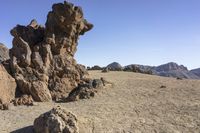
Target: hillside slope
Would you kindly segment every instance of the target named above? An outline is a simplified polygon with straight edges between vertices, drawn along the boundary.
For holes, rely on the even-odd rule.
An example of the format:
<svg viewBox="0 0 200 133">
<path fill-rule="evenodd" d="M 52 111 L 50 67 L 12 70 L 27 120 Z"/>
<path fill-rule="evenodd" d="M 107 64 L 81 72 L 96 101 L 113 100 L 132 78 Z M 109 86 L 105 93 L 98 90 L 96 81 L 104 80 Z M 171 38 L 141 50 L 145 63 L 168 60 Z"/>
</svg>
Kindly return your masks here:
<svg viewBox="0 0 200 133">
<path fill-rule="evenodd" d="M 124 133 L 136 133 L 156 132 L 160 133 L 163 132 L 172 133 L 179 132 L 186 133 L 199 132 L 200 130 L 200 80 L 177 80 L 174 78 L 168 78 L 150 75 L 128 72 L 116 72 L 102 73 L 99 71 L 90 71 L 90 75 L 94 78 L 104 77 L 115 84 L 113 88 L 108 88 L 103 90 L 92 99 L 68 103 L 38 103 L 38 106 L 28 107 L 22 106 L 18 107 L 14 107 L 7 111 L 0 111 L 0 132 L 5 133 L 10 132 L 14 133 L 21 132 L 27 132 L 31 133 L 32 128 L 31 127 L 35 118 L 55 106 L 60 105 L 77 115 L 79 122 L 80 133 L 117 133 L 115 132 Z M 165 87 L 160 86 L 167 86 Z"/>
</svg>

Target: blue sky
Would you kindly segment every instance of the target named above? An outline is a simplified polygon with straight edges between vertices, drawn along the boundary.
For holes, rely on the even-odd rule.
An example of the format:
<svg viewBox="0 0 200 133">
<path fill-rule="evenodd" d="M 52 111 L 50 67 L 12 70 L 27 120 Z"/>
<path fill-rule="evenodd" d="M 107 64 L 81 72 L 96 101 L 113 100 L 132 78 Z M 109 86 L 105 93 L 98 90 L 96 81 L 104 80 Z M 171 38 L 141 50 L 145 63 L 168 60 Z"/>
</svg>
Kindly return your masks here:
<svg viewBox="0 0 200 133">
<path fill-rule="evenodd" d="M 173 61 L 185 65 L 190 69 L 200 67 L 200 61 L 196 61 L 200 56 L 200 0 L 68 0 L 78 5 L 83 7 L 85 17 L 88 21 L 94 24 L 94 29 L 80 37 L 78 50 L 75 56 L 78 62 L 87 66 L 91 66 L 96 64 L 104 66 L 114 61 L 121 63 L 123 65 L 132 64 L 132 63 L 136 64 L 157 65 Z M 34 17 L 41 25 L 45 24 L 47 14 L 53 3 L 63 2 L 63 0 L 1 0 L 0 9 L 0 41 L 7 45 L 9 48 L 12 47 L 12 38 L 9 31 L 17 24 L 27 25 Z"/>
</svg>

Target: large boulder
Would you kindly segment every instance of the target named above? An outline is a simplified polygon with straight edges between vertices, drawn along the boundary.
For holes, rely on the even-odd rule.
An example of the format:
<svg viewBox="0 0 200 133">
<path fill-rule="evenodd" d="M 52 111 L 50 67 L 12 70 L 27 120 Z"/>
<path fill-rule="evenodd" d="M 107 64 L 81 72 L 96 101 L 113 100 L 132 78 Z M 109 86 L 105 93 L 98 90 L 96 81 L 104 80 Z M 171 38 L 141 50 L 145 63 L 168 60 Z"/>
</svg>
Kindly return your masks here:
<svg viewBox="0 0 200 133">
<path fill-rule="evenodd" d="M 54 108 L 48 112 L 45 113 L 41 115 L 37 118 L 35 119 L 34 124 L 34 129 L 35 133 L 77 133 L 79 132 L 77 119 L 75 115 L 70 112 L 69 113 L 66 109 L 59 107 L 55 107 L 57 108 Z"/>
<path fill-rule="evenodd" d="M 11 72 L 13 76 L 16 80 L 19 90 L 23 94 L 27 94 L 32 96 L 35 101 L 49 101 L 54 100 L 61 99 L 67 96 L 70 91 L 78 86 L 78 85 L 84 78 L 88 78 L 88 73 L 82 65 L 78 65 L 74 57 L 77 48 L 79 36 L 92 29 L 93 25 L 89 23 L 84 18 L 83 13 L 81 8 L 74 5 L 65 1 L 64 3 L 60 3 L 52 5 L 52 10 L 48 14 L 46 23 L 44 27 L 38 24 L 36 20 L 32 20 L 30 24 L 26 26 L 18 25 L 10 31 L 13 37 L 13 46 L 10 51 L 10 64 Z"/>
<path fill-rule="evenodd" d="M 12 76 L 9 75 L 6 70 L 2 64 L 0 64 L 0 104 L 10 103 L 12 99 L 13 100 L 15 98 L 16 84 L 14 77 L 13 79 Z"/>
</svg>

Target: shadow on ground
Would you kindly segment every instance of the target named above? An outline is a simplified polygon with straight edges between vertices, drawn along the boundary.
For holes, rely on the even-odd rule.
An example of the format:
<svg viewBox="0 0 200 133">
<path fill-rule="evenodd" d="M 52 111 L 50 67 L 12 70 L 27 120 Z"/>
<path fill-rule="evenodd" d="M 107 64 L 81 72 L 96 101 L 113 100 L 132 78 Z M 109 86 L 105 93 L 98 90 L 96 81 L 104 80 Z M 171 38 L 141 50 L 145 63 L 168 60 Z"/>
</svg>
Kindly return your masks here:
<svg viewBox="0 0 200 133">
<path fill-rule="evenodd" d="M 33 126 L 28 126 L 23 128 L 10 132 L 11 133 L 34 133 L 33 128 Z"/>
</svg>

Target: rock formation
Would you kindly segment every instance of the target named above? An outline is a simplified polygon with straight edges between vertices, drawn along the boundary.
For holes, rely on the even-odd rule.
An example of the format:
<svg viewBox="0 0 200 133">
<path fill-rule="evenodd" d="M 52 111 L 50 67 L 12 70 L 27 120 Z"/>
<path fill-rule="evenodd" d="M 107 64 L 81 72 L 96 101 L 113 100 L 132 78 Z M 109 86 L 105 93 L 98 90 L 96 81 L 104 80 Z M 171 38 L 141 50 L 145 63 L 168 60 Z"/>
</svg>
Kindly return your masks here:
<svg viewBox="0 0 200 133">
<path fill-rule="evenodd" d="M 78 40 L 79 36 L 92 29 L 93 25 L 89 23 L 84 18 L 83 13 L 81 8 L 74 5 L 65 1 L 64 3 L 60 3 L 52 5 L 52 10 L 48 14 L 46 23 L 44 27 L 38 24 L 37 24 L 36 20 L 32 20 L 30 24 L 27 26 L 18 25 L 10 31 L 13 37 L 13 46 L 10 52 L 10 64 L 11 72 L 17 83 L 19 91 L 23 94 L 31 95 L 35 101 L 48 101 L 55 100 L 66 97 L 69 92 L 73 89 L 77 87 L 79 83 L 84 82 L 84 80 L 88 78 L 88 74 L 86 70 L 82 65 L 78 65 L 75 60 L 74 57 L 77 48 Z"/>
<path fill-rule="evenodd" d="M 45 113 L 41 115 L 37 118 L 35 119 L 34 124 L 34 129 L 35 133 L 77 133 L 79 132 L 77 119 L 75 115 L 60 107 L 55 107 L 57 108 L 54 108 L 48 112 Z"/>
<path fill-rule="evenodd" d="M 4 108 L 6 104 L 6 107 L 8 103 L 9 104 L 15 97 L 16 86 L 15 79 L 14 79 L 9 75 L 1 63 L 0 66 L 0 108 L 2 109 L 6 109 Z"/>
<path fill-rule="evenodd" d="M 9 59 L 9 50 L 4 44 L 0 43 L 0 62 L 4 61 Z"/>
</svg>

